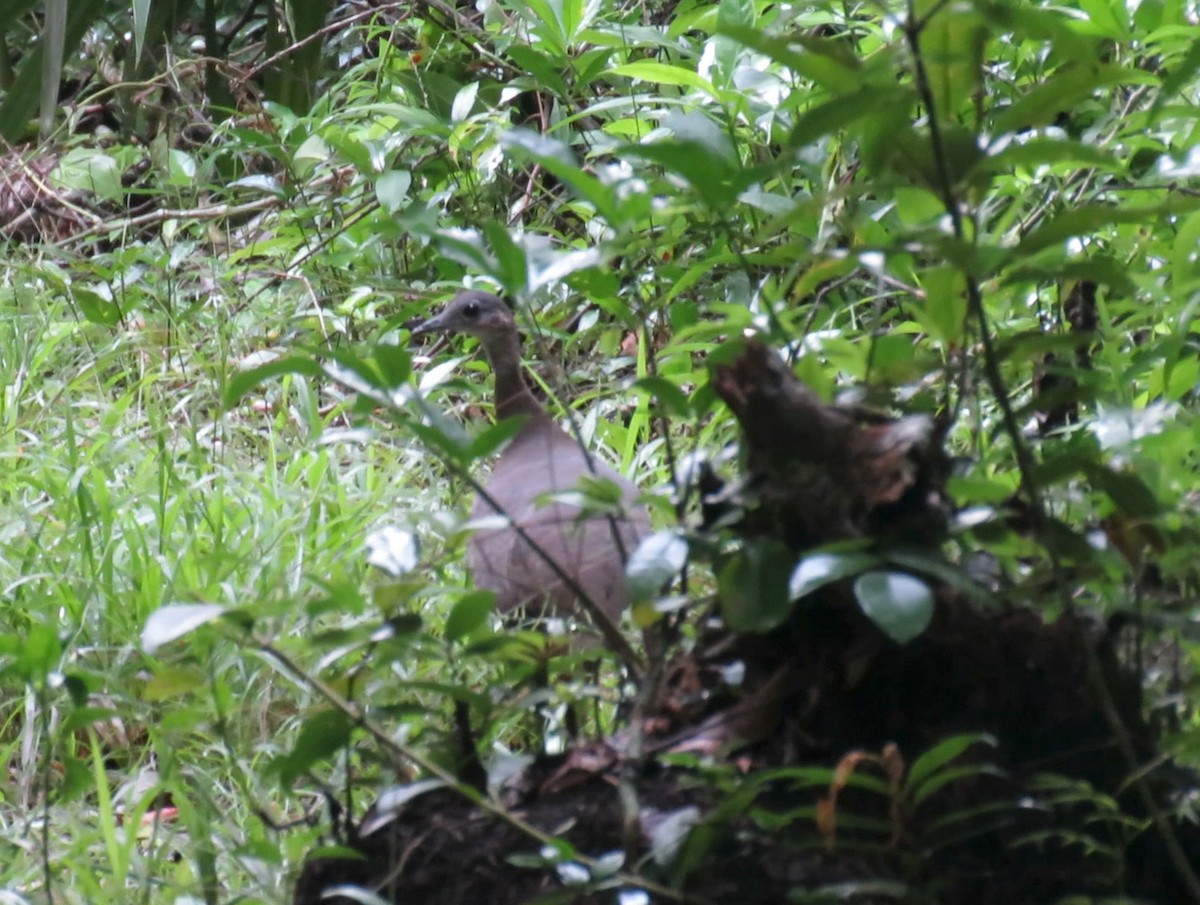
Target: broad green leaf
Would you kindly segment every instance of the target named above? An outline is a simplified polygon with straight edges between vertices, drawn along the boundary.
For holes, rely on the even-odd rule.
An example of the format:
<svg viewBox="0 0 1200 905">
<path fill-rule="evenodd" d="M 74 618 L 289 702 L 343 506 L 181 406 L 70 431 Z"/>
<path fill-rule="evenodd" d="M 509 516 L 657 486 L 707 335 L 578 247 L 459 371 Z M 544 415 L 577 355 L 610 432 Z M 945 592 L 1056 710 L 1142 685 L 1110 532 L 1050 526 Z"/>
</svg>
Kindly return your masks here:
<svg viewBox="0 0 1200 905">
<path fill-rule="evenodd" d="M 751 48 L 793 71 L 800 76 L 834 92 L 849 94 L 862 90 L 881 89 L 883 85 L 864 86 L 862 61 L 840 41 L 793 34 L 785 38 L 769 35 L 761 29 L 727 22 L 718 24 L 718 32 Z"/>
<path fill-rule="evenodd" d="M 398 388 L 407 383 L 412 373 L 412 358 L 408 351 L 401 346 L 389 343 L 378 343 L 372 351 L 372 359 L 387 388 Z"/>
<path fill-rule="evenodd" d="M 680 142 L 693 143 L 702 147 L 707 154 L 732 166 L 736 166 L 738 162 L 737 153 L 727 133 L 711 119 L 699 111 L 682 112 L 677 110 L 669 112 L 660 122 L 664 128 L 669 129 Z"/>
<path fill-rule="evenodd" d="M 474 107 L 480 84 L 475 80 L 462 87 L 455 96 L 452 106 L 450 118 L 452 123 L 460 123 L 467 119 Z"/>
<path fill-rule="evenodd" d="M 616 66 L 607 71 L 611 75 L 644 81 L 662 85 L 692 88 L 705 93 L 715 98 L 717 93 L 712 83 L 693 70 L 673 65 L 649 61 L 640 61 Z"/>
<path fill-rule="evenodd" d="M 794 564 L 794 554 L 781 542 L 768 538 L 747 541 L 740 550 L 734 553 L 719 571 L 718 585 L 722 616 L 727 626 L 735 632 L 765 632 L 783 623 L 791 612 L 791 598 L 789 592 L 789 580 Z"/>
<path fill-rule="evenodd" d="M 1178 229 L 1172 251 L 1171 262 L 1171 275 L 1175 292 L 1181 292 L 1200 283 L 1200 212 L 1192 214 L 1184 220 Z"/>
<path fill-rule="evenodd" d="M 1009 107 L 995 116 L 990 132 L 995 135 L 1025 130 L 1053 122 L 1063 111 L 1067 111 L 1099 89 L 1119 84 L 1157 84 L 1157 78 L 1145 72 L 1108 64 L 1076 63 L 1063 68 L 1040 85 L 1026 92 Z"/>
<path fill-rule="evenodd" d="M 1174 98 L 1178 93 L 1195 75 L 1200 68 L 1200 37 L 1195 37 L 1188 50 L 1184 56 L 1170 67 L 1162 83 L 1159 93 L 1154 102 L 1153 110 L 1157 112 L 1160 107 L 1170 99 Z"/>
<path fill-rule="evenodd" d="M 1124 173 L 1127 168 L 1125 163 L 1103 148 L 1070 139 L 1035 137 L 1026 139 L 1018 138 L 1004 145 L 1002 149 L 990 155 L 980 162 L 979 167 L 990 172 L 1004 172 L 1015 167 L 1036 170 L 1040 167 L 1061 164 L 1083 167 L 1094 167 L 1113 172 Z"/>
<path fill-rule="evenodd" d="M 218 604 L 170 604 L 162 607 L 150 614 L 143 629 L 141 643 L 145 652 L 151 654 L 160 647 L 189 633 L 200 627 L 221 617 L 225 612 L 225 608 Z"/>
<path fill-rule="evenodd" d="M 498 423 L 488 426 L 473 438 L 467 451 L 467 455 L 472 459 L 483 459 L 493 454 L 518 434 L 528 421 L 528 416 L 521 415 L 502 419 Z"/>
<path fill-rule="evenodd" d="M 664 378 L 651 376 L 640 378 L 633 385 L 634 389 L 645 391 L 655 398 L 663 408 L 665 414 L 673 418 L 685 421 L 691 420 L 695 414 L 692 407 L 691 401 L 683 391 L 674 383 Z"/>
<path fill-rule="evenodd" d="M 683 177 L 711 208 L 721 209 L 735 202 L 747 172 L 739 169 L 734 162 L 705 145 L 695 141 L 662 140 L 654 143 L 624 146 L 618 150 L 619 156 L 638 158 L 655 163 L 667 171 Z"/>
<path fill-rule="evenodd" d="M 202 670 L 194 666 L 177 666 L 157 663 L 152 666 L 151 677 L 142 688 L 141 698 L 147 702 L 156 703 L 193 695 L 205 687 L 205 676 Z"/>
<path fill-rule="evenodd" d="M 752 28 L 755 22 L 755 10 L 753 0 L 720 0 L 718 8 L 718 33 L 711 38 L 715 48 L 715 59 L 722 86 L 727 88 L 731 85 L 740 54 L 740 43 L 723 33 L 729 28 Z"/>
<path fill-rule="evenodd" d="M 909 789 L 913 789 L 929 776 L 945 767 L 974 745 L 996 746 L 996 741 L 994 737 L 985 733 L 973 733 L 953 736 L 939 743 L 922 753 L 909 767 L 906 783 Z"/>
<path fill-rule="evenodd" d="M 687 540 L 674 531 L 659 531 L 642 540 L 636 549 L 631 551 L 625 568 L 627 592 L 633 605 L 650 601 L 658 595 L 666 584 L 678 575 L 686 563 L 689 550 Z"/>
<path fill-rule="evenodd" d="M 114 155 L 85 147 L 79 147 L 69 151 L 61 157 L 53 174 L 54 180 L 63 186 L 94 194 L 105 200 L 114 201 L 122 198 L 126 192 L 121 181 L 121 168 Z"/>
<path fill-rule="evenodd" d="M 57 633 L 53 627 L 42 622 L 33 622 L 29 626 L 19 646 L 14 652 L 12 668 L 25 682 L 34 685 L 42 685 L 52 673 L 60 668 L 63 649 Z"/>
<path fill-rule="evenodd" d="M 489 590 L 479 590 L 464 595 L 457 600 L 447 618 L 444 633 L 447 640 L 454 641 L 461 640 L 484 625 L 495 604 L 495 593 Z"/>
<path fill-rule="evenodd" d="M 329 161 L 331 156 L 331 150 L 326 142 L 318 135 L 313 135 L 308 137 L 295 152 L 293 162 L 297 175 L 302 178 L 308 178 L 317 167 Z"/>
<path fill-rule="evenodd" d="M 817 552 L 805 556 L 797 565 L 791 575 L 789 582 L 789 593 L 792 599 L 799 599 L 828 584 L 850 576 L 858 574 L 879 564 L 879 558 L 873 554 L 858 552 Z"/>
<path fill-rule="evenodd" d="M 1200 209 L 1200 198 L 1182 195 L 1173 195 L 1156 205 L 1122 206 L 1111 204 L 1096 204 L 1084 205 L 1062 212 L 1029 234 L 1018 246 L 1014 254 L 1016 259 L 1032 254 L 1071 238 L 1090 235 L 1103 227 L 1116 224 L 1137 223 L 1152 221 L 1169 214 L 1190 212 Z"/>
<path fill-rule="evenodd" d="M 565 30 L 562 15 L 563 0 L 516 0 L 513 5 L 527 10 L 534 22 L 534 33 L 560 58 L 566 57 L 570 39 Z"/>
<path fill-rule="evenodd" d="M 418 547 L 416 535 L 391 524 L 370 532 L 366 537 L 367 563 L 393 577 L 405 575 L 412 571 L 418 563 Z"/>
<path fill-rule="evenodd" d="M 237 404 L 246 393 L 269 379 L 290 374 L 298 374 L 311 377 L 318 377 L 322 372 L 320 365 L 311 356 L 299 355 L 292 355 L 278 358 L 261 365 L 242 370 L 230 375 L 222 396 L 222 404 L 227 409 Z"/>
<path fill-rule="evenodd" d="M 121 312 L 119 307 L 111 300 L 92 290 L 81 287 L 77 287 L 72 290 L 71 296 L 87 320 L 92 323 L 110 327 L 118 325 L 121 321 Z"/>
<path fill-rule="evenodd" d="M 290 753 L 280 758 L 272 765 L 279 773 L 281 781 L 285 787 L 291 785 L 296 779 L 310 771 L 316 764 L 336 754 L 349 742 L 353 726 L 346 714 L 337 709 L 325 709 L 317 712 L 305 719 Z"/>
<path fill-rule="evenodd" d="M 484 227 L 484 233 L 496 262 L 496 266 L 493 274 L 510 297 L 520 297 L 525 294 L 528 278 L 528 263 L 524 247 L 516 242 L 505 225 L 499 222 L 487 222 Z"/>
<path fill-rule="evenodd" d="M 610 225 L 618 225 L 623 219 L 614 197 L 612 189 L 584 171 L 579 165 L 570 149 L 563 143 L 540 135 L 527 129 L 513 129 L 501 135 L 501 143 L 508 151 L 516 151 L 540 164 L 543 168 L 570 186 L 580 198 L 591 204 Z"/>
<path fill-rule="evenodd" d="M 859 576 L 854 586 L 855 595 L 864 613 L 886 634 L 898 643 L 904 644 L 920 635 L 927 627 L 933 615 L 934 599 L 929 586 L 922 580 L 902 572 L 872 571 Z"/>
<path fill-rule="evenodd" d="M 537 84 L 556 96 L 566 95 L 568 90 L 562 76 L 559 61 L 540 52 L 536 47 L 518 43 L 508 49 L 508 56 L 523 70 L 533 77 Z"/>
<path fill-rule="evenodd" d="M 963 107 L 977 89 L 981 72 L 983 49 L 988 36 L 985 21 L 971 5 L 940 0 L 918 0 L 914 7 L 914 13 L 923 24 L 919 37 L 919 49 L 922 56 L 938 120 L 958 120 Z"/>
<path fill-rule="evenodd" d="M 412 173 L 407 170 L 391 170 L 380 175 L 376 181 L 375 191 L 378 200 L 385 211 L 393 213 L 404 208 L 410 201 L 409 191 L 412 181 Z"/>
<path fill-rule="evenodd" d="M 1129 39 L 1129 12 L 1124 0 L 1078 0 L 1080 8 L 1085 12 L 1094 33 L 1111 40 L 1124 41 Z"/>
<path fill-rule="evenodd" d="M 1151 518 L 1161 513 L 1161 506 L 1154 493 L 1140 477 L 1130 472 L 1120 472 L 1099 463 L 1087 465 L 1083 470 L 1092 486 L 1106 494 L 1121 511 L 1130 516 L 1138 518 Z"/>
<path fill-rule="evenodd" d="M 922 287 L 925 291 L 924 303 L 918 309 L 920 322 L 944 347 L 956 347 L 963 336 L 967 311 L 966 278 L 959 268 L 951 266 L 940 266 L 928 269 L 922 276 Z"/>
<path fill-rule="evenodd" d="M 580 40 L 582 32 L 591 27 L 598 14 L 603 8 L 602 0 L 554 0 L 559 6 L 559 15 L 564 35 L 569 46 L 573 45 Z"/>
</svg>

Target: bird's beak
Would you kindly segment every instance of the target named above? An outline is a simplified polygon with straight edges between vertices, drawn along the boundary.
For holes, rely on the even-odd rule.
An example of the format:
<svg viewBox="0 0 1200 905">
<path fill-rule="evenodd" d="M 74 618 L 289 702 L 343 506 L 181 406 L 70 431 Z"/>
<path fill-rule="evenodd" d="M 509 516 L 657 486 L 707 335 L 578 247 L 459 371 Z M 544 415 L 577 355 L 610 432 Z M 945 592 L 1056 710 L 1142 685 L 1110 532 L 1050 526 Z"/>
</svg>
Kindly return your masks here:
<svg viewBox="0 0 1200 905">
<path fill-rule="evenodd" d="M 414 337 L 430 333 L 440 332 L 444 332 L 445 328 L 445 311 L 421 322 L 410 330 L 410 335 Z"/>
</svg>

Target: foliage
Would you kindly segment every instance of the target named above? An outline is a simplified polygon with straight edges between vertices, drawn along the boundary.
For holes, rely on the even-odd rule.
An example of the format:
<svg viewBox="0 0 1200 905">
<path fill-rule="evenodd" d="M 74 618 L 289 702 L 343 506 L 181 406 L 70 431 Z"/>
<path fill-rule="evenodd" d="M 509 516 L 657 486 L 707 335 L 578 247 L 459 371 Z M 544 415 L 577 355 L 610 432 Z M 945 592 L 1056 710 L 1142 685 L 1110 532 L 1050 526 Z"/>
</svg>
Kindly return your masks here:
<svg viewBox="0 0 1200 905">
<path fill-rule="evenodd" d="M 46 180 L 63 207 L 86 212 L 85 229 L 8 249 L 0 289 L 0 739 L 13 782 L 0 807 L 0 832 L 19 855 L 0 867 L 0 885 L 24 902 L 52 894 L 58 902 L 280 900 L 299 858 L 320 837 L 325 795 L 409 773 L 397 746 L 431 772 L 462 767 L 455 715 L 467 711 L 492 769 L 545 720 L 558 733 L 563 702 L 599 701 L 598 728 L 609 728 L 622 686 L 611 661 L 595 683 L 564 667 L 548 698 L 535 681 L 547 661 L 572 663 L 538 634 L 499 634 L 461 576 L 462 476 L 504 436 L 458 423 L 483 393 L 478 361 L 415 356 L 402 325 L 467 282 L 513 297 L 544 369 L 535 373 L 586 439 L 655 494 L 663 535 L 639 567 L 655 580 L 676 573 L 687 543 L 692 585 L 638 607 L 638 621 L 701 609 L 704 594 L 720 593 L 726 621 L 750 630 L 777 624 L 812 583 L 855 576 L 866 611 L 901 640 L 923 629 L 930 584 L 946 580 L 1049 613 L 1080 605 L 1102 618 L 1130 612 L 1193 655 L 1195 393 L 1200 369 L 1192 323 L 1200 294 L 1196 24 L 1184 3 L 922 1 L 905 10 L 867 3 L 779 6 L 731 0 L 616 6 L 578 0 L 496 0 L 475 17 L 447 6 L 387 4 L 332 31 L 296 14 L 323 5 L 223 3 L 72 3 L 63 73 L 82 83 L 40 151 L 57 155 Z M 729 471 L 734 428 L 708 388 L 707 367 L 749 330 L 788 352 L 799 375 L 822 396 L 943 418 L 961 467 L 950 485 L 959 511 L 943 560 L 917 562 L 912 551 L 822 551 L 798 564 L 696 529 L 688 475 L 702 457 Z M 18 64 L 6 77 L 0 132 L 25 135 L 39 51 L 25 45 L 48 24 L 23 3 L 2 33 Z M 1148 662 L 1146 690 L 1188 762 L 1199 748 L 1184 676 Z M 71 134 L 89 100 L 106 107 L 112 127 Z M 368 565 L 367 538 L 388 563 L 388 573 Z M 208 64 L 185 33 L 206 34 Z M 124 54 L 114 76 L 102 48 Z"/>
</svg>

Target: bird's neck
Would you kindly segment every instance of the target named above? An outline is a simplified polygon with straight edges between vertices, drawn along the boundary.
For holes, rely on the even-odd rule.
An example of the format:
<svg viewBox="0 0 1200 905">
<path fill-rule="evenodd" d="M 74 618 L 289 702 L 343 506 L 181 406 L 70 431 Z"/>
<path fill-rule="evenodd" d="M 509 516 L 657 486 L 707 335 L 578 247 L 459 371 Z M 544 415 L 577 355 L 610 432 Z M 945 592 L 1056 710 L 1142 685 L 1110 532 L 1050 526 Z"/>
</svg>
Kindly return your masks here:
<svg viewBox="0 0 1200 905">
<path fill-rule="evenodd" d="M 521 351 L 519 336 L 514 332 L 492 338 L 485 343 L 485 351 L 491 364 L 495 379 L 495 412 L 497 421 L 517 415 L 527 415 L 534 418 L 548 418 L 546 412 L 529 389 L 523 377 L 520 359 Z"/>
</svg>

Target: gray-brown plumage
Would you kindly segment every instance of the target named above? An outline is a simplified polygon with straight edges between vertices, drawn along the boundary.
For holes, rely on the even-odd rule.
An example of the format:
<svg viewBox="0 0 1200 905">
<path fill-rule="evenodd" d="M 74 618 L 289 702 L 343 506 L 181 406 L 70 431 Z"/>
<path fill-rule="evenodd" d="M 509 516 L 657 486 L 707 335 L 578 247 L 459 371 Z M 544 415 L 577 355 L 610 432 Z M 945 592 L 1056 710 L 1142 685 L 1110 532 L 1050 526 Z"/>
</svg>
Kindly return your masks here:
<svg viewBox="0 0 1200 905">
<path fill-rule="evenodd" d="M 442 312 L 414 328 L 413 335 L 435 332 L 472 334 L 481 341 L 495 375 L 495 408 L 497 420 L 523 415 L 527 420 L 511 443 L 501 452 L 483 489 L 495 507 L 481 494 L 474 503 L 472 517 L 479 519 L 501 513 L 524 531 L 525 538 L 510 525 L 477 529 L 468 544 L 468 566 L 476 587 L 494 590 L 498 610 L 503 614 L 522 606 L 532 611 L 546 610 L 557 615 L 580 614 L 576 591 L 538 551 L 539 547 L 614 624 L 628 604 L 625 582 L 624 561 L 650 529 L 647 511 L 636 503 L 638 489 L 618 473 L 582 450 L 577 441 L 559 427 L 529 390 L 521 373 L 519 333 L 510 308 L 496 296 L 478 290 L 461 292 Z M 620 488 L 623 502 L 621 514 L 583 516 L 580 508 L 565 502 L 545 499 L 545 495 L 575 489 L 586 475 L 610 480 Z"/>
</svg>

